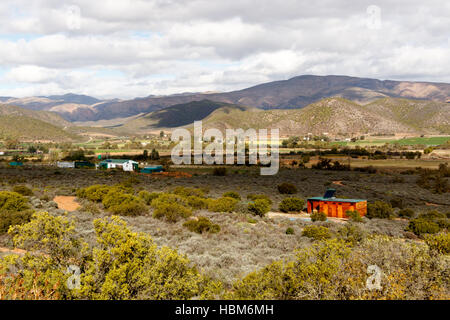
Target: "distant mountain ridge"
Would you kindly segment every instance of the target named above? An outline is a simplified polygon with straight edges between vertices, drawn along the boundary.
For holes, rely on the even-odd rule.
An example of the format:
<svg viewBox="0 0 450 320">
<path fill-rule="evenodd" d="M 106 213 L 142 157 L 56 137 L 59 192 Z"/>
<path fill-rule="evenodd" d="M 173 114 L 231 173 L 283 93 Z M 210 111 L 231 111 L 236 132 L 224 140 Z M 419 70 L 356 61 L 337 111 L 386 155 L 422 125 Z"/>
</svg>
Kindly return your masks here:
<svg viewBox="0 0 450 320">
<path fill-rule="evenodd" d="M 216 128 L 221 130 L 241 128 L 246 129 L 250 128 L 259 129 L 265 128 L 270 129 L 279 128 L 281 135 L 300 135 L 310 133 L 320 135 L 325 133 L 336 136 L 354 134 L 395 133 L 428 134 L 450 134 L 450 104 L 439 102 L 403 99 L 399 98 L 387 98 L 379 99 L 369 104 L 361 105 L 343 98 L 335 97 L 320 100 L 301 109 L 279 109 L 265 110 L 256 108 L 244 107 L 231 104 L 217 108 L 203 119 L 203 129 Z M 124 125 L 124 129 L 133 129 L 137 132 L 146 132 L 160 128 L 154 117 L 161 111 L 157 111 L 134 119 Z M 179 122 L 179 126 L 185 126 L 185 122 Z M 183 104 L 176 107 L 181 109 Z"/>
<path fill-rule="evenodd" d="M 325 98 L 334 97 L 341 97 L 355 102 L 359 104 L 366 104 L 381 98 L 402 98 L 445 102 L 450 99 L 450 84 L 442 83 L 382 80 L 335 75 L 325 76 L 303 75 L 286 80 L 274 81 L 235 91 L 218 93 L 184 93 L 165 96 L 151 96 L 127 100 L 110 100 L 104 101 L 88 96 L 69 94 L 60 96 L 34 97 L 18 99 L 6 99 L 3 103 L 20 106 L 28 109 L 39 110 L 52 110 L 57 112 L 69 121 L 93 121 L 132 117 L 144 113 L 154 112 L 171 106 L 204 100 L 265 109 L 299 109 Z"/>
</svg>

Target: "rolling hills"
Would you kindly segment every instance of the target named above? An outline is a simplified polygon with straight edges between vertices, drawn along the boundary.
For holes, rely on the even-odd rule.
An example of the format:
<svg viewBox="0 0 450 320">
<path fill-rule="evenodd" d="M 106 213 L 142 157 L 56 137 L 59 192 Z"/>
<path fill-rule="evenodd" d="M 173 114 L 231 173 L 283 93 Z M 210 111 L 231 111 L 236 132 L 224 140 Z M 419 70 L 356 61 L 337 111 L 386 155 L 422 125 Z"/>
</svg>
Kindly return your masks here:
<svg viewBox="0 0 450 320">
<path fill-rule="evenodd" d="M 69 121 L 94 121 L 133 117 L 140 114 L 154 112 L 171 106 L 206 100 L 230 104 L 241 105 L 269 110 L 274 109 L 299 109 L 325 98 L 334 97 L 341 97 L 360 104 L 367 104 L 382 98 L 402 98 L 440 102 L 446 102 L 450 97 L 450 84 L 444 83 L 380 80 L 374 79 L 332 75 L 326 76 L 302 75 L 290 79 L 265 83 L 241 90 L 219 93 L 187 93 L 164 96 L 151 96 L 127 100 L 100 100 L 89 96 L 70 94 L 60 96 L 34 97 L 17 99 L 13 98 L 2 98 L 4 104 L 17 105 L 32 110 L 51 110 L 57 112 Z"/>
<path fill-rule="evenodd" d="M 241 106 L 207 100 L 202 100 L 200 101 L 195 101 L 184 104 L 179 104 L 146 114 L 125 123 L 125 125 L 121 127 L 125 130 L 135 130 L 139 131 L 151 128 L 171 128 L 184 126 L 192 123 L 197 120 L 202 120 L 216 110 L 227 108 L 242 110 L 247 109 Z"/>
<path fill-rule="evenodd" d="M 43 121 L 38 119 L 22 115 L 0 115 L 0 139 L 3 139 L 13 137 L 18 139 L 21 141 L 70 141 L 79 140 L 79 137 L 66 131 L 62 128 Z"/>
<path fill-rule="evenodd" d="M 340 135 L 376 133 L 387 133 L 436 134 L 441 133 L 446 134 L 450 133 L 450 104 L 426 101 L 391 98 L 383 98 L 366 105 L 361 105 L 347 99 L 336 97 L 323 99 L 300 109 L 283 109 L 265 110 L 254 108 L 231 105 L 224 106 L 216 109 L 203 119 L 203 127 L 224 130 L 228 128 L 258 129 L 263 128 L 280 128 L 280 135 L 297 135 L 309 133 L 318 134 L 328 133 L 332 135 Z M 134 128 L 138 131 L 153 130 L 158 128 L 156 119 L 152 117 L 157 113 L 151 113 L 133 120 L 123 127 Z M 177 109 L 180 114 L 186 114 L 192 112 L 189 108 L 190 104 L 184 104 L 185 111 L 181 111 L 182 105 L 178 105 Z M 178 122 L 180 126 L 186 123 Z"/>
</svg>

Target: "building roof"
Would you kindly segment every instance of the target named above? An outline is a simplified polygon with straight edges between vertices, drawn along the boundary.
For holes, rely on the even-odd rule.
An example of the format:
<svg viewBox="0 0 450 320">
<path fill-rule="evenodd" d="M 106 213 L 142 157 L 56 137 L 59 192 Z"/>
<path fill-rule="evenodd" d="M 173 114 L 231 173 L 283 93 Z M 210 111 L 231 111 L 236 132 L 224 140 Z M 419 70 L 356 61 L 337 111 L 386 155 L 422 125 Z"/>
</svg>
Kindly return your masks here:
<svg viewBox="0 0 450 320">
<path fill-rule="evenodd" d="M 137 162 L 132 160 L 126 159 L 107 159 L 100 162 L 103 163 L 115 163 L 122 164 L 128 162 L 137 163 Z"/>
<path fill-rule="evenodd" d="M 307 199 L 308 201 L 311 200 L 323 201 L 330 202 L 349 202 L 353 203 L 366 201 L 368 200 L 362 199 L 351 199 L 337 198 L 331 197 L 333 198 L 316 197 L 312 197 Z"/>
</svg>

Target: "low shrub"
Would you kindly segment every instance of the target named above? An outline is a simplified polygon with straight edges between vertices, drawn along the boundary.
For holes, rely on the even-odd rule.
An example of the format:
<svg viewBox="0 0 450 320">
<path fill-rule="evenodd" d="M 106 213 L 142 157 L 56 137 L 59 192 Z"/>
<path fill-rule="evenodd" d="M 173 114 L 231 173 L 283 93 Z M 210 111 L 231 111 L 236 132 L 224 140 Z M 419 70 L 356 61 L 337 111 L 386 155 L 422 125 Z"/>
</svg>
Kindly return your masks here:
<svg viewBox="0 0 450 320">
<path fill-rule="evenodd" d="M 192 208 L 196 210 L 199 210 L 208 208 L 208 199 L 196 196 L 190 196 L 186 198 L 187 202 L 188 205 Z"/>
<path fill-rule="evenodd" d="M 160 193 L 156 192 L 149 192 L 145 190 L 143 190 L 138 193 L 138 197 L 144 201 L 147 205 L 150 205 L 152 201 L 160 196 Z"/>
<path fill-rule="evenodd" d="M 290 183 L 282 183 L 277 186 L 277 188 L 280 194 L 293 194 L 297 193 L 297 189 L 296 186 Z"/>
<path fill-rule="evenodd" d="M 271 206 L 273 202 L 272 201 L 267 195 L 261 194 L 248 194 L 247 197 L 248 200 L 252 200 L 263 199 L 267 200 L 270 204 Z"/>
<path fill-rule="evenodd" d="M 327 219 L 327 215 L 325 213 L 321 212 L 318 212 L 316 211 L 312 213 L 311 212 L 310 217 L 312 222 L 321 221 L 326 221 Z"/>
<path fill-rule="evenodd" d="M 147 208 L 143 201 L 139 198 L 130 194 L 122 193 L 113 190 L 105 196 L 102 203 L 107 210 L 113 213 L 118 215 L 135 216 L 143 214 L 147 212 Z"/>
<path fill-rule="evenodd" d="M 110 192 L 111 186 L 105 185 L 93 185 L 85 188 L 79 189 L 78 189 L 76 193 L 77 197 L 82 198 L 84 198 L 94 202 L 101 202 L 106 195 Z"/>
<path fill-rule="evenodd" d="M 182 225 L 184 226 L 192 232 L 195 232 L 200 234 L 208 232 L 209 233 L 218 233 L 220 230 L 220 226 L 217 224 L 212 223 L 207 217 L 199 217 L 196 219 L 192 219 L 188 221 L 187 221 Z"/>
<path fill-rule="evenodd" d="M 210 199 L 208 202 L 208 210 L 214 212 L 231 212 L 235 211 L 238 200 L 228 197 L 221 197 L 223 198 L 214 199 Z"/>
<path fill-rule="evenodd" d="M 285 232 L 287 235 L 293 235 L 295 233 L 293 228 L 292 227 L 288 227 Z"/>
<path fill-rule="evenodd" d="M 310 225 L 303 228 L 302 235 L 315 240 L 322 240 L 326 239 L 331 238 L 331 234 L 329 229 L 325 227 L 321 226 Z"/>
<path fill-rule="evenodd" d="M 359 212 L 357 211 L 353 211 L 347 210 L 345 213 L 345 214 L 351 221 L 358 222 L 362 222 L 362 218 Z"/>
<path fill-rule="evenodd" d="M 441 254 L 450 254 L 450 234 L 448 233 L 440 233 L 435 235 L 430 235 L 432 234 L 425 235 L 424 239 L 427 244 L 430 248 L 430 249 L 435 250 Z"/>
<path fill-rule="evenodd" d="M 419 236 L 425 234 L 434 234 L 439 232 L 440 228 L 438 224 L 432 221 L 425 219 L 418 217 L 420 218 L 412 219 L 409 223 L 407 230 L 408 230 Z"/>
<path fill-rule="evenodd" d="M 376 201 L 373 203 L 369 203 L 367 207 L 367 214 L 366 216 L 371 219 L 374 218 L 386 219 L 391 217 L 393 213 L 393 209 L 391 205 L 391 204 L 381 201 Z"/>
<path fill-rule="evenodd" d="M 13 187 L 12 191 L 20 194 L 24 196 L 31 196 L 33 195 L 33 191 L 31 189 L 26 186 L 22 185 L 17 185 Z"/>
<path fill-rule="evenodd" d="M 357 243 L 361 243 L 367 236 L 366 232 L 361 228 L 357 225 L 353 224 L 348 224 L 338 230 L 338 238 L 342 239 L 346 242 L 352 245 L 356 245 Z"/>
<path fill-rule="evenodd" d="M 160 193 L 158 197 L 152 200 L 151 205 L 154 208 L 158 207 L 161 204 L 172 204 L 174 203 L 179 204 L 183 206 L 187 206 L 188 204 L 188 200 L 184 197 L 175 194 L 165 193 Z"/>
<path fill-rule="evenodd" d="M 289 197 L 291 198 L 287 198 L 283 199 L 279 205 L 279 210 L 283 212 L 298 212 L 302 211 L 303 207 L 304 207 L 305 201 L 302 199 L 294 197 Z"/>
<path fill-rule="evenodd" d="M 152 204 L 155 208 L 153 216 L 158 219 L 164 219 L 169 222 L 174 223 L 182 218 L 186 218 L 192 215 L 191 209 L 184 206 L 176 202 L 172 203 L 159 202 L 155 205 Z"/>
<path fill-rule="evenodd" d="M 225 192 L 222 196 L 223 197 L 230 197 L 235 199 L 239 201 L 241 200 L 241 197 L 238 192 L 234 191 L 227 191 L 229 192 Z"/>
<path fill-rule="evenodd" d="M 4 211 L 0 212 L 0 235 L 8 232 L 9 227 L 12 226 L 24 224 L 29 222 L 31 218 L 33 212 L 29 210 L 25 210 L 27 211 Z"/>
<path fill-rule="evenodd" d="M 248 204 L 248 209 L 252 214 L 257 215 L 263 217 L 266 213 L 270 211 L 271 205 L 266 199 L 256 199 Z"/>
<path fill-rule="evenodd" d="M 205 195 L 205 191 L 199 188 L 194 188 L 186 187 L 178 186 L 180 187 L 176 187 L 170 192 L 172 193 L 181 196 L 186 197 L 193 196 L 200 197 L 204 197 Z"/>
<path fill-rule="evenodd" d="M 91 202 L 89 202 L 85 204 L 78 210 L 82 212 L 87 212 L 93 214 L 99 214 L 100 212 L 100 210 L 96 204 Z"/>
<path fill-rule="evenodd" d="M 27 198 L 18 193 L 9 191 L 0 191 L 0 211 L 6 211 L 17 212 L 25 210 L 29 208 Z"/>
<path fill-rule="evenodd" d="M 399 210 L 398 215 L 400 217 L 407 218 L 411 218 L 413 217 L 415 213 L 414 210 L 413 210 L 409 208 L 407 208 Z"/>
<path fill-rule="evenodd" d="M 393 197 L 390 201 L 391 206 L 394 208 L 396 208 L 403 209 L 404 205 L 404 202 L 402 198 L 398 197 L 394 198 Z"/>
<path fill-rule="evenodd" d="M 446 215 L 436 210 L 430 210 L 430 211 L 423 213 L 419 216 L 419 218 L 431 221 L 435 221 L 441 219 L 445 219 L 446 217 Z"/>
<path fill-rule="evenodd" d="M 216 176 L 225 176 L 227 175 L 227 171 L 226 167 L 218 167 L 213 169 L 213 175 Z"/>
</svg>

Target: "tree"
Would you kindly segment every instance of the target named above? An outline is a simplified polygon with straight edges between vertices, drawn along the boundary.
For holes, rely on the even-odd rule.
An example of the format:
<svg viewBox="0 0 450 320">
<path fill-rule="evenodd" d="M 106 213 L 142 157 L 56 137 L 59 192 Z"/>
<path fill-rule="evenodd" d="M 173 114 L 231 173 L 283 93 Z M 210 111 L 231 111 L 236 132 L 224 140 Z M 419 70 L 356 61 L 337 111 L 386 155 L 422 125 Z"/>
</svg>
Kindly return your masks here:
<svg viewBox="0 0 450 320">
<path fill-rule="evenodd" d="M 159 160 L 160 158 L 159 153 L 156 149 L 152 149 L 151 155 L 150 159 L 151 157 L 151 160 Z"/>
<path fill-rule="evenodd" d="M 160 131 L 160 138 L 163 138 L 165 135 L 164 131 Z"/>
</svg>

